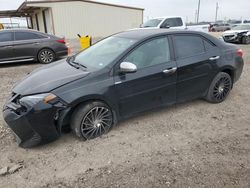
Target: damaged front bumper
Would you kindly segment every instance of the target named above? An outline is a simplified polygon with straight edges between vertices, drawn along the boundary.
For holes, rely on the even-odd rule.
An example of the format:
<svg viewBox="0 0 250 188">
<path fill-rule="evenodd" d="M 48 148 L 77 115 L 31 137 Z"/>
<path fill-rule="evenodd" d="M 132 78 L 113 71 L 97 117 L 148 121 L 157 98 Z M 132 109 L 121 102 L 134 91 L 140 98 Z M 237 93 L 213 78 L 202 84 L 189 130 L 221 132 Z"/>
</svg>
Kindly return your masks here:
<svg viewBox="0 0 250 188">
<path fill-rule="evenodd" d="M 228 35 L 223 35 L 223 38 L 225 42 L 240 43 L 241 41 L 241 37 L 236 34 L 232 34 Z"/>
<path fill-rule="evenodd" d="M 39 145 L 48 143 L 54 141 L 59 137 L 61 132 L 58 124 L 58 120 L 60 112 L 66 109 L 66 106 L 58 100 L 53 101 L 53 103 L 46 103 L 42 100 L 35 103 L 27 102 L 20 102 L 21 96 L 14 93 L 11 98 L 8 100 L 4 106 L 3 113 L 4 119 L 15 135 L 17 139 L 18 145 L 21 147 L 28 148 Z"/>
</svg>

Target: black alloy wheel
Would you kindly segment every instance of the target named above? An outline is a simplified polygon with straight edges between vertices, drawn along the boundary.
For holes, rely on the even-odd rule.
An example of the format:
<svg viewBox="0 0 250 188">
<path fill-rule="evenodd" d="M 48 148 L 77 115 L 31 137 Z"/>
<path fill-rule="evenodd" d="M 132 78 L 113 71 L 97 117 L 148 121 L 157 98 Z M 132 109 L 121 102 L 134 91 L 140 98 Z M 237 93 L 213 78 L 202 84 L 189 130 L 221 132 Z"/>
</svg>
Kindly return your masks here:
<svg viewBox="0 0 250 188">
<path fill-rule="evenodd" d="M 73 115 L 71 127 L 74 133 L 79 137 L 84 139 L 85 140 L 93 139 L 99 137 L 104 134 L 110 131 L 113 125 L 113 115 L 111 109 L 105 104 L 101 102 L 90 102 L 92 103 L 78 107 Z"/>
<path fill-rule="evenodd" d="M 229 74 L 222 72 L 220 72 L 214 79 L 210 86 L 208 93 L 206 97 L 206 99 L 210 102 L 215 103 L 219 103 L 224 101 L 229 94 L 232 88 L 232 79 Z"/>
</svg>

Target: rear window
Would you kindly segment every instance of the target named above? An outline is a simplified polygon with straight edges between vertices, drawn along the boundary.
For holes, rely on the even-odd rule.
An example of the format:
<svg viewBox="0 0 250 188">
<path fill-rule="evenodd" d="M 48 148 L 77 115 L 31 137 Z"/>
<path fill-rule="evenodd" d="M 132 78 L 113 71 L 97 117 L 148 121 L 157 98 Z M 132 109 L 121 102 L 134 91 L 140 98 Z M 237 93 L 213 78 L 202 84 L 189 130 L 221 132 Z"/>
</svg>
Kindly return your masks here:
<svg viewBox="0 0 250 188">
<path fill-rule="evenodd" d="M 13 41 L 13 32 L 4 32 L 0 33 L 0 42 L 8 42 Z"/>
<path fill-rule="evenodd" d="M 195 56 L 201 54 L 205 52 L 205 48 L 204 46 L 203 39 L 202 38 L 198 36 L 184 35 L 179 35 L 174 36 L 175 45 L 177 58 L 183 58 Z"/>
<path fill-rule="evenodd" d="M 16 32 L 15 35 L 15 40 L 30 40 L 39 39 L 46 38 L 45 36 L 34 33 L 28 32 Z"/>
<path fill-rule="evenodd" d="M 146 22 L 141 26 L 142 28 L 149 27 L 156 27 L 161 23 L 163 19 L 152 19 L 150 20 L 149 20 Z"/>
<path fill-rule="evenodd" d="M 168 27 L 166 26 L 171 27 L 176 27 L 183 26 L 183 23 L 181 18 L 169 18 L 165 20 L 163 24 L 164 27 Z"/>
</svg>

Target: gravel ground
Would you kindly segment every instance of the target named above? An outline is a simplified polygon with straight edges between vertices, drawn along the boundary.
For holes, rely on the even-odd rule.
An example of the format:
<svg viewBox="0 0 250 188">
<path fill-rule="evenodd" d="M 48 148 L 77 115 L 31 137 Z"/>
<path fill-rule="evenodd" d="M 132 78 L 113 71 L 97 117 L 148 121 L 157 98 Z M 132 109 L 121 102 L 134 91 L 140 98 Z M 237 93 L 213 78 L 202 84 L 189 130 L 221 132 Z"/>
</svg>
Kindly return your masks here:
<svg viewBox="0 0 250 188">
<path fill-rule="evenodd" d="M 169 187 L 250 187 L 250 117 L 248 113 L 250 109 L 250 86 L 250 45 L 247 46 L 241 46 L 245 53 L 245 64 L 243 76 L 236 85 L 225 103 L 213 105 L 201 100 L 197 100 L 148 113 L 121 123 L 108 134 L 100 138 L 85 142 L 79 141 L 71 133 L 63 135 L 58 141 L 50 144 L 32 149 L 24 149 L 17 147 L 13 136 L 6 127 L 0 111 L 0 175 L 9 168 L 13 171 L 0 177 L 0 188 L 16 187 L 20 188 L 33 187 L 42 187 L 46 188 L 63 187 Z M 21 65 L 0 65 L 1 84 L 0 89 L 0 106 L 2 106 L 14 83 L 19 80 L 27 73 L 41 65 L 33 63 L 26 63 Z"/>
</svg>

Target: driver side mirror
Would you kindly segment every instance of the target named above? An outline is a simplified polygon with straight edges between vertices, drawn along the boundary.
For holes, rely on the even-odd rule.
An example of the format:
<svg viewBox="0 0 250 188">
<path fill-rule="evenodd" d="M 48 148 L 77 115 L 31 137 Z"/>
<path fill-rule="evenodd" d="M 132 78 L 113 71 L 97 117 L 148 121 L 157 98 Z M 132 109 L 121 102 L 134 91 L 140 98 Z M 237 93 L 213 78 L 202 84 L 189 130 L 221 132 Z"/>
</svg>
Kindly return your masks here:
<svg viewBox="0 0 250 188">
<path fill-rule="evenodd" d="M 120 73 L 135 73 L 137 70 L 137 66 L 135 64 L 128 62 L 122 62 L 120 65 Z"/>
</svg>

